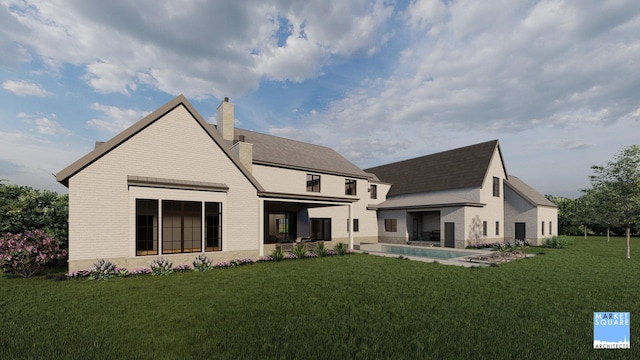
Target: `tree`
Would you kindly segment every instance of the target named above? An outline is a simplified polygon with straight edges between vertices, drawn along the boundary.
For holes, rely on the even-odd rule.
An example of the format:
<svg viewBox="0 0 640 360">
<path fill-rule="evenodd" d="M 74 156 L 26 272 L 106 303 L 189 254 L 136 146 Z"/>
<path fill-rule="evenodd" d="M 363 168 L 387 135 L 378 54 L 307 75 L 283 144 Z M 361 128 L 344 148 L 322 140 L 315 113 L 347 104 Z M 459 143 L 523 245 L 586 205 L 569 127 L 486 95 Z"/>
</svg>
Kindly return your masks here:
<svg viewBox="0 0 640 360">
<path fill-rule="evenodd" d="M 592 220 L 597 224 L 605 228 L 606 228 L 607 242 L 610 242 L 610 233 L 611 227 L 619 225 L 617 214 L 616 205 L 613 200 L 612 191 L 608 186 L 599 186 L 601 187 L 585 190 L 585 192 L 592 200 L 591 206 L 592 216 Z"/>
<path fill-rule="evenodd" d="M 576 220 L 576 212 L 577 200 L 565 197 L 548 195 L 545 195 L 547 199 L 553 202 L 558 207 L 558 233 L 566 235 L 579 235 L 581 232 Z"/>
<path fill-rule="evenodd" d="M 0 181 L 0 234 L 9 232 L 15 234 L 38 229 L 44 230 L 48 234 L 66 246 L 68 239 L 68 195 L 61 195 L 48 190 L 40 190 L 25 186 L 19 186 Z"/>
<path fill-rule="evenodd" d="M 624 149 L 603 166 L 591 166 L 594 173 L 590 178 L 593 188 L 597 191 L 605 191 L 608 198 L 607 205 L 616 211 L 612 214 L 612 219 L 620 223 L 625 227 L 626 239 L 626 257 L 630 259 L 630 234 L 632 225 L 637 222 L 640 215 L 640 146 L 636 145 L 632 145 Z"/>
</svg>

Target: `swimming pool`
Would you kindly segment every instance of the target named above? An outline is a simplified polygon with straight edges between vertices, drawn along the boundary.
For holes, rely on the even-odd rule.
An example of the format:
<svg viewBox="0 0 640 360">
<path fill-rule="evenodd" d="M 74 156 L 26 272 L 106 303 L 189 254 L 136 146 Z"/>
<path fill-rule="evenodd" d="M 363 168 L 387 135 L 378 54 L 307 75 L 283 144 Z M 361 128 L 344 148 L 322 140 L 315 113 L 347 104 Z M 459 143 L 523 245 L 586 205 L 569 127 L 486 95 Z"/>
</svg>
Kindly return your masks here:
<svg viewBox="0 0 640 360">
<path fill-rule="evenodd" d="M 403 246 L 382 245 L 379 250 L 385 253 L 409 256 L 413 256 L 437 259 L 449 259 L 466 256 L 477 255 L 477 252 L 471 252 L 465 251 L 430 248 L 423 248 Z"/>
</svg>

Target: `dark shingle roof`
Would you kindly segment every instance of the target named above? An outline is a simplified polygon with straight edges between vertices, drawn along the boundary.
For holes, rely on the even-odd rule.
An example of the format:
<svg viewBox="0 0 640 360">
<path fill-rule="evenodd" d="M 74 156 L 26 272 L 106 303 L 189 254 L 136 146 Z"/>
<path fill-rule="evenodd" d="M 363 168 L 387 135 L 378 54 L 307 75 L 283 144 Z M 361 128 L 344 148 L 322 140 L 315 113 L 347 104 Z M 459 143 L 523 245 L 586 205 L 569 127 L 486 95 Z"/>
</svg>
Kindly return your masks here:
<svg viewBox="0 0 640 360">
<path fill-rule="evenodd" d="M 387 196 L 467 188 L 481 187 L 496 147 L 500 152 L 498 139 L 487 142 L 473 145 L 376 167 L 364 170 L 376 175 L 381 181 L 393 184 Z"/>
<path fill-rule="evenodd" d="M 244 136 L 244 141 L 253 145 L 253 164 L 269 165 L 308 171 L 335 174 L 368 179 L 372 174 L 368 174 L 331 148 L 265 134 L 237 128 L 234 131 L 236 140 L 239 136 Z"/>
<path fill-rule="evenodd" d="M 508 179 L 503 183 L 513 190 L 533 205 L 552 207 L 556 207 L 556 205 L 534 189 L 520 179 L 512 175 L 510 175 Z"/>
</svg>

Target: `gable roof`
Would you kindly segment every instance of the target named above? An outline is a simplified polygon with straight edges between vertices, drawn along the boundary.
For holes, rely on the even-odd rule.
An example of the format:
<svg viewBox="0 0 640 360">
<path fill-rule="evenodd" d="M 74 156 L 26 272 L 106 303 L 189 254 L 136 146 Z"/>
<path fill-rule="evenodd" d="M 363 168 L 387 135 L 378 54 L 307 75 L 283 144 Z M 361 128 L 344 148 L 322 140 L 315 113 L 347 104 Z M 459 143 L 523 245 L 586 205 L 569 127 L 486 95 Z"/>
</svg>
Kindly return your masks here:
<svg viewBox="0 0 640 360">
<path fill-rule="evenodd" d="M 498 140 L 494 140 L 477 144 L 429 155 L 380 166 L 367 169 L 365 171 L 375 174 L 381 181 L 392 184 L 388 196 L 429 192 L 456 189 L 481 187 L 494 153 L 497 148 L 502 165 L 506 172 Z"/>
<path fill-rule="evenodd" d="M 257 180 L 240 162 L 229 150 L 221 136 L 218 132 L 212 129 L 183 95 L 179 95 L 158 109 L 132 125 L 106 142 L 96 148 L 55 175 L 57 181 L 68 187 L 69 178 L 76 174 L 146 128 L 179 106 L 184 106 L 194 119 L 226 155 L 236 166 L 258 191 L 265 191 Z"/>
<path fill-rule="evenodd" d="M 507 186 L 526 200 L 534 206 L 557 207 L 556 205 L 534 189 L 517 177 L 511 175 L 504 182 Z"/>
<path fill-rule="evenodd" d="M 367 179 L 372 177 L 368 174 L 338 153 L 337 151 L 327 147 L 298 141 L 265 134 L 247 130 L 235 128 L 234 137 L 236 139 L 240 136 L 244 136 L 245 142 L 253 144 L 253 163 L 257 165 L 275 166 L 296 169 L 306 171 L 334 174 Z M 229 147 L 232 142 L 227 140 Z M 214 128 L 212 124 L 210 128 Z"/>
</svg>

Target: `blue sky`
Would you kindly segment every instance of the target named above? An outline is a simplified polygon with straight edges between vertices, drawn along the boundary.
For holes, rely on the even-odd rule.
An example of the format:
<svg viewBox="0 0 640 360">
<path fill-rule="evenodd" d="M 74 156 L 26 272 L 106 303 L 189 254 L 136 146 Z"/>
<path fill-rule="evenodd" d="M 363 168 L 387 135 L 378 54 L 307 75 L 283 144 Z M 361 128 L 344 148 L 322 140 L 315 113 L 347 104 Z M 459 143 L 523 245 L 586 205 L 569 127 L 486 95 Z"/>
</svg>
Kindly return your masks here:
<svg viewBox="0 0 640 360">
<path fill-rule="evenodd" d="M 179 94 L 184 94 L 207 120 L 215 124 L 215 109 L 225 95 L 235 104 L 238 127 L 332 147 L 359 166 L 364 168 L 499 138 L 508 173 L 519 177 L 543 193 L 573 197 L 589 185 L 590 165 L 603 164 L 624 147 L 640 141 L 640 2 L 634 0 L 528 1 L 370 1 L 362 0 L 256 1 L 52 1 L 45 2 L 0 0 L 0 177 L 17 184 L 66 192 L 51 176 L 91 150 L 96 140 L 106 140 Z"/>
</svg>

